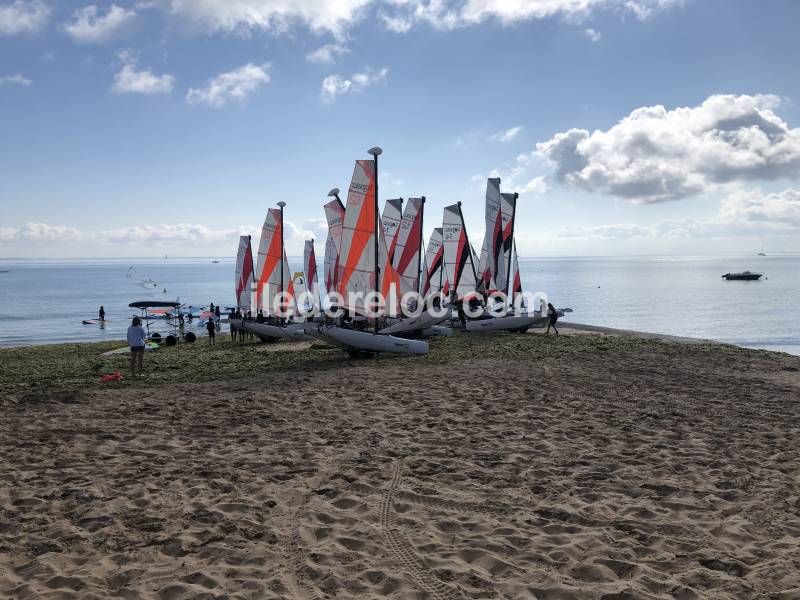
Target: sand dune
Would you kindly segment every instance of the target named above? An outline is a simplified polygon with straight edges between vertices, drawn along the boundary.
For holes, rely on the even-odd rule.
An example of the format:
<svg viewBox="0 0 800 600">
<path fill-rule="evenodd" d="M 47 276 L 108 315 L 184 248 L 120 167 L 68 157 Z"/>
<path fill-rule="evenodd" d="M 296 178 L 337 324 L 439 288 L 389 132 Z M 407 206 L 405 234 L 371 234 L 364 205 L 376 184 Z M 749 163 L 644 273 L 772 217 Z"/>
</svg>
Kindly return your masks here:
<svg viewBox="0 0 800 600">
<path fill-rule="evenodd" d="M 498 360 L 477 358 L 452 364 L 426 360 L 346 363 L 347 367 L 299 375 L 287 371 L 240 380 L 134 389 L 21 393 L 3 400 L 0 428 L 0 596 L 12 598 L 249 598 L 457 599 L 800 598 L 800 360 L 754 352 L 726 352 L 673 344 L 654 344 L 646 350 L 578 353 L 561 360 L 523 356 Z"/>
</svg>

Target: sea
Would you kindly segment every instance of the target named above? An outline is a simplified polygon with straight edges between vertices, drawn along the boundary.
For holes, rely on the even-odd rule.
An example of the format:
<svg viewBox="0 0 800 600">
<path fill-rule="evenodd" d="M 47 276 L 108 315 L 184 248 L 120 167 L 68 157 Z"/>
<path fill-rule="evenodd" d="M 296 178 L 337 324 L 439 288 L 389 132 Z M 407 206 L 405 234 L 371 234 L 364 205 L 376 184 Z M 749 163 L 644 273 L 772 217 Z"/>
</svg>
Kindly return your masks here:
<svg viewBox="0 0 800 600">
<path fill-rule="evenodd" d="M 520 258 L 520 270 L 525 290 L 545 293 L 555 306 L 574 310 L 563 320 L 593 325 L 714 340 L 751 348 L 785 352 L 800 356 L 800 319 L 797 312 L 800 299 L 800 255 L 769 256 L 742 255 L 709 257 L 618 257 Z M 158 259 L 130 259 L 34 260 L 0 259 L 0 346 L 7 346 L 124 339 L 126 328 L 137 311 L 128 307 L 130 302 L 144 300 L 177 300 L 196 310 L 212 303 L 226 307 L 234 303 L 234 260 L 226 259 L 169 257 Z M 760 281 L 725 281 L 721 274 L 746 270 L 765 273 Z M 82 319 L 96 319 L 99 306 L 104 305 L 107 321 L 104 325 L 84 325 Z M 169 332 L 167 323 L 154 323 L 154 329 Z M 303 268 L 299 258 L 289 268 L 293 271 Z M 187 329 L 198 328 L 196 321 Z"/>
</svg>

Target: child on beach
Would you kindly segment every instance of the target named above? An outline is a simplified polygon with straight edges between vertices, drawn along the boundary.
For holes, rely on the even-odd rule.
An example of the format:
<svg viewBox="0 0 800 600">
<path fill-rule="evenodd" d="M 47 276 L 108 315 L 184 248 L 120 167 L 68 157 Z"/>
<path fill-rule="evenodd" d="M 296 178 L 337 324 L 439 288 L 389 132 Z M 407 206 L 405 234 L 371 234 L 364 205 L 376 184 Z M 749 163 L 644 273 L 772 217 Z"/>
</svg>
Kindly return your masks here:
<svg viewBox="0 0 800 600">
<path fill-rule="evenodd" d="M 209 318 L 206 323 L 206 328 L 208 333 L 209 339 L 209 344 L 215 344 L 215 340 L 216 326 L 212 318 Z"/>
<path fill-rule="evenodd" d="M 136 377 L 138 367 L 138 374 L 141 375 L 143 368 L 143 358 L 145 347 L 145 331 L 141 324 L 139 317 L 134 317 L 131 325 L 127 331 L 127 339 L 130 350 L 130 368 L 132 377 Z"/>
</svg>

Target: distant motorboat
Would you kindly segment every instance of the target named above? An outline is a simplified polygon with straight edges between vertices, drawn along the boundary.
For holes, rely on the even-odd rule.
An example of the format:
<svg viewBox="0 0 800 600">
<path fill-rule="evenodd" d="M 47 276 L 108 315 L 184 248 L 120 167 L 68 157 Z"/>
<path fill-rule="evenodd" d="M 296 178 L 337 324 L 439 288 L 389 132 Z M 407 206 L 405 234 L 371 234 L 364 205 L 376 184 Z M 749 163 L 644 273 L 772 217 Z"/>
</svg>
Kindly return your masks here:
<svg viewBox="0 0 800 600">
<path fill-rule="evenodd" d="M 763 275 L 763 273 L 755 273 L 748 271 L 737 273 L 728 273 L 721 276 L 728 281 L 752 281 L 759 280 Z"/>
<path fill-rule="evenodd" d="M 761 250 L 756 254 L 759 256 L 763 256 L 763 257 L 767 256 L 765 252 L 764 251 L 764 247 L 762 244 Z"/>
</svg>

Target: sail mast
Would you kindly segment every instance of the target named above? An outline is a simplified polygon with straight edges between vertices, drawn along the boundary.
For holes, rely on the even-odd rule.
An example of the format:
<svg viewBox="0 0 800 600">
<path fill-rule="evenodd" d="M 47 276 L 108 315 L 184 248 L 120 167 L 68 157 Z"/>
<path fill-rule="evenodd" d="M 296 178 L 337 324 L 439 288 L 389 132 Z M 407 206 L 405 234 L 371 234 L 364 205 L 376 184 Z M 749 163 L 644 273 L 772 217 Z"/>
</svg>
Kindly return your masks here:
<svg viewBox="0 0 800 600">
<path fill-rule="evenodd" d="M 380 278 L 379 255 L 379 229 L 378 231 L 379 219 L 378 190 L 378 157 L 383 151 L 380 147 L 373 147 L 367 152 L 373 156 L 374 168 L 374 278 L 375 276 L 374 288 L 377 296 L 380 292 Z M 378 333 L 378 320 L 376 315 L 374 326 L 374 333 Z"/>
<path fill-rule="evenodd" d="M 425 251 L 425 247 L 423 241 L 424 210 L 426 198 L 427 197 L 423 196 L 421 197 L 419 230 L 420 234 L 419 244 L 420 244 L 418 260 L 418 266 L 417 270 L 418 274 L 417 280 L 416 291 L 419 293 L 422 283 L 422 257 Z"/>
<path fill-rule="evenodd" d="M 280 274 L 280 279 L 279 296 L 281 299 L 281 303 L 280 318 L 283 318 L 285 310 L 285 306 L 283 294 L 284 292 L 284 262 L 285 258 L 284 235 L 284 221 L 283 217 L 284 213 L 285 202 L 281 201 L 277 203 L 280 209 L 280 229 L 281 233 L 280 242 L 280 249 L 281 255 L 279 264 Z"/>
</svg>

